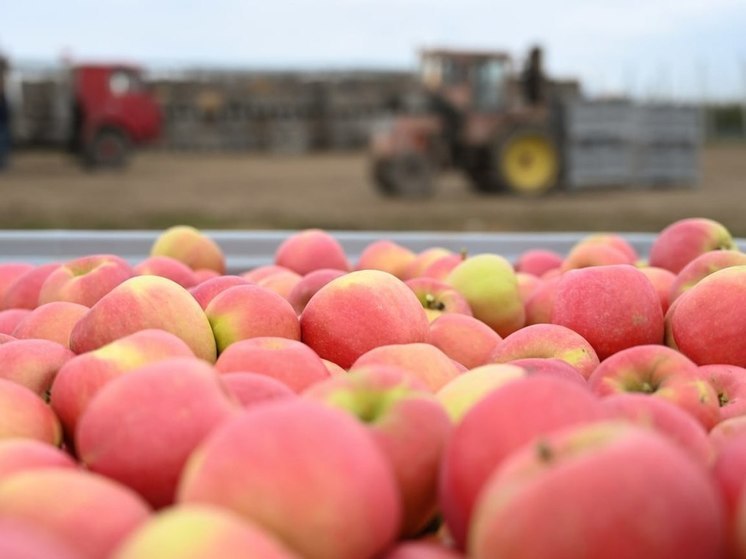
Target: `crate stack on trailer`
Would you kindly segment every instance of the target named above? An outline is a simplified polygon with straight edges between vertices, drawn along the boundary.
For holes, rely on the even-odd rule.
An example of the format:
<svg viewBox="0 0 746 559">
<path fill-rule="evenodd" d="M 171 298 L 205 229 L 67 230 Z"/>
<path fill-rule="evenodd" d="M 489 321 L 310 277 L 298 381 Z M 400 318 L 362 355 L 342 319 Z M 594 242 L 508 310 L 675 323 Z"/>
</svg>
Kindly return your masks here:
<svg viewBox="0 0 746 559">
<path fill-rule="evenodd" d="M 565 104 L 563 126 L 565 157 L 565 183 L 569 189 L 577 190 L 633 184 L 644 186 L 672 184 L 679 185 L 696 185 L 699 178 L 697 156 L 704 133 L 698 107 L 683 105 L 640 103 L 627 100 L 589 100 L 579 99 Z"/>
</svg>

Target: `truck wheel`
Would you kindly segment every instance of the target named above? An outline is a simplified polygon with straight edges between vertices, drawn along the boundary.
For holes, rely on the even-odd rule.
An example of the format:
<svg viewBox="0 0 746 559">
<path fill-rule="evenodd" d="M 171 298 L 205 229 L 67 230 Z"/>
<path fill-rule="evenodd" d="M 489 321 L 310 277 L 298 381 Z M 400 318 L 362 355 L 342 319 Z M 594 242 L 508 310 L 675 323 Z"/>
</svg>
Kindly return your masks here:
<svg viewBox="0 0 746 559">
<path fill-rule="evenodd" d="M 96 133 L 86 150 L 86 163 L 92 167 L 123 167 L 128 161 L 131 149 L 129 138 L 123 131 L 115 128 L 104 128 Z"/>
<path fill-rule="evenodd" d="M 500 182 L 507 190 L 520 195 L 538 195 L 543 194 L 557 187 L 560 179 L 560 154 L 554 137 L 546 130 L 542 128 L 522 128 L 513 131 L 499 140 L 494 151 L 496 156 L 495 169 Z"/>
<path fill-rule="evenodd" d="M 409 154 L 386 159 L 382 159 L 375 162 L 373 171 L 375 184 L 381 194 L 385 195 L 412 198 L 420 198 L 427 197 L 433 194 L 433 184 L 434 178 L 433 165 L 424 155 L 416 154 Z"/>
</svg>

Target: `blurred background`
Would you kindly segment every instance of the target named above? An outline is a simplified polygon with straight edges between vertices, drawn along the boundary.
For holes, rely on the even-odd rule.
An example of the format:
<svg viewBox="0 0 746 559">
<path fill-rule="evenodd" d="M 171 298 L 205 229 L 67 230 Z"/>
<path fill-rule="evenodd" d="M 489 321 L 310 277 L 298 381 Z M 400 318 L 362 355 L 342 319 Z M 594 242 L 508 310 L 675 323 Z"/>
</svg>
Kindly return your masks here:
<svg viewBox="0 0 746 559">
<path fill-rule="evenodd" d="M 1 92 L 0 122 L 0 229 L 160 229 L 180 222 L 211 229 L 327 229 L 469 231 L 657 231 L 678 218 L 702 215 L 723 222 L 736 236 L 746 236 L 746 6 L 741 0 L 635 0 L 496 2 L 485 0 L 277 0 L 273 3 L 230 0 L 202 3 L 174 1 L 113 0 L 104 7 L 92 0 L 38 1 L 33 3 L 5 2 L 0 15 Z"/>
</svg>

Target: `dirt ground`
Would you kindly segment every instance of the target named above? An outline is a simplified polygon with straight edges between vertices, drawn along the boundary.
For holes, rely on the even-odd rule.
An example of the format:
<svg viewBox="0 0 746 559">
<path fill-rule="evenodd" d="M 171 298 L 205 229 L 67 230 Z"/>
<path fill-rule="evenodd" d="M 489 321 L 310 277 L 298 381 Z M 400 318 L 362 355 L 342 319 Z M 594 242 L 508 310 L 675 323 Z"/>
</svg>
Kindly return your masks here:
<svg viewBox="0 0 746 559">
<path fill-rule="evenodd" d="M 369 182 L 366 156 L 360 153 L 295 156 L 222 155 L 148 152 L 138 154 L 130 167 L 123 171 L 87 172 L 62 153 L 15 152 L 11 168 L 0 176 L 0 229 L 34 228 L 49 229 L 159 229 L 182 222 L 211 229 L 291 229 L 318 227 L 333 230 L 525 231 L 640 231 L 655 232 L 681 217 L 706 216 L 722 222 L 738 237 L 746 237 L 746 145 L 729 145 L 704 148 L 701 163 L 702 180 L 696 188 L 621 188 L 581 192 L 561 192 L 536 199 L 522 199 L 506 195 L 488 196 L 475 194 L 461 176 L 449 173 L 438 181 L 438 192 L 432 199 L 415 201 L 382 198 Z"/>
</svg>

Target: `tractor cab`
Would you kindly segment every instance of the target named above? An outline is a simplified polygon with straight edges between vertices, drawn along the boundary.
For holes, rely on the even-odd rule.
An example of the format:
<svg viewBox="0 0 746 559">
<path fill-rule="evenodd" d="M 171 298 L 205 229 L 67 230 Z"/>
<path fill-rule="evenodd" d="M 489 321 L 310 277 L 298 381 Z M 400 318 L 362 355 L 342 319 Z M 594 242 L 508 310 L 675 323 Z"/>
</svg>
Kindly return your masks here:
<svg viewBox="0 0 746 559">
<path fill-rule="evenodd" d="M 375 130 L 372 145 L 374 182 L 383 194 L 398 196 L 424 196 L 432 194 L 436 172 L 446 169 L 458 169 L 466 175 L 475 189 L 482 192 L 509 191 L 525 195 L 541 194 L 557 187 L 560 177 L 560 154 L 558 146 L 556 120 L 553 116 L 541 67 L 541 50 L 536 48 L 531 51 L 524 71 L 519 74 L 514 69 L 510 56 L 500 51 L 461 51 L 442 49 L 425 50 L 421 54 L 420 83 L 426 109 L 415 112 L 402 111 L 384 126 Z"/>
<path fill-rule="evenodd" d="M 426 50 L 421 53 L 421 81 L 426 90 L 432 94 L 440 96 L 459 110 L 496 111 L 504 108 L 508 102 L 508 78 L 512 73 L 512 60 L 507 54 L 500 52 L 466 52 L 442 50 Z"/>
</svg>

